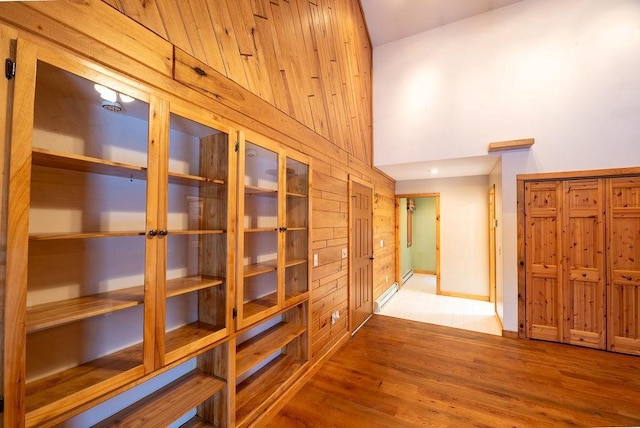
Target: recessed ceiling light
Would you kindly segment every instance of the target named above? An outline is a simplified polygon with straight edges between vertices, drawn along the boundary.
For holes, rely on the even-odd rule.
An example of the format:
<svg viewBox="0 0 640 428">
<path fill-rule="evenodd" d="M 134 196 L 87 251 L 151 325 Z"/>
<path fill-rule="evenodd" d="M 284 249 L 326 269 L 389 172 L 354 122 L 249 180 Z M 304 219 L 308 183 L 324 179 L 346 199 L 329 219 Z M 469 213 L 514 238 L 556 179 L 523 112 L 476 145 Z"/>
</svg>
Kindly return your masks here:
<svg viewBox="0 0 640 428">
<path fill-rule="evenodd" d="M 430 173 L 435 175 L 436 174 L 438 173 L 438 169 L 437 168 L 433 168 L 429 170 Z"/>
</svg>

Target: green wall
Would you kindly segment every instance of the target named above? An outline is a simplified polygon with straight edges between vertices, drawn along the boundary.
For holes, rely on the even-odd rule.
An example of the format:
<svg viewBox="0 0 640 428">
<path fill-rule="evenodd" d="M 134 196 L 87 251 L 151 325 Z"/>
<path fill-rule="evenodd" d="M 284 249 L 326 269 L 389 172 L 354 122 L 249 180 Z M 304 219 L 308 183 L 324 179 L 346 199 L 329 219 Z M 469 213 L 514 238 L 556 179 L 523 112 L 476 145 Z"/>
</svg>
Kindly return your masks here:
<svg viewBox="0 0 640 428">
<path fill-rule="evenodd" d="M 415 198 L 416 209 L 413 213 L 413 244 L 411 248 L 411 266 L 414 270 L 436 272 L 436 197 L 425 197 L 423 198 Z"/>
<path fill-rule="evenodd" d="M 407 198 L 401 198 L 399 203 L 400 223 L 399 227 L 400 239 L 400 261 L 401 259 L 400 273 L 401 277 L 405 273 L 412 268 L 412 247 L 407 248 L 407 218 L 406 214 L 407 210 Z"/>
<path fill-rule="evenodd" d="M 436 272 L 436 197 L 425 197 L 423 198 L 414 198 L 416 209 L 413 213 L 413 242 L 411 247 L 407 247 L 407 198 L 401 198 L 399 202 L 400 224 L 399 223 L 400 243 L 400 261 L 401 259 L 400 272 L 401 276 L 412 268 L 419 271 L 423 271 Z"/>
</svg>

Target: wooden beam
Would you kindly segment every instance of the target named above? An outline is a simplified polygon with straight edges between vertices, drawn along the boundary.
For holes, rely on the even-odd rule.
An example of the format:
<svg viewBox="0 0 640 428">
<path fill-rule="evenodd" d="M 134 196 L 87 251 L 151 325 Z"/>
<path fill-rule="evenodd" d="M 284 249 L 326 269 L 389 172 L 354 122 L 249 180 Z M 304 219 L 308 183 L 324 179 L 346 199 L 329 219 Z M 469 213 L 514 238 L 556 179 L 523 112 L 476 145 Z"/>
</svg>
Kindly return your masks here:
<svg viewBox="0 0 640 428">
<path fill-rule="evenodd" d="M 488 152 L 492 152 L 512 150 L 523 149 L 527 149 L 531 147 L 535 142 L 534 138 L 529 138 L 527 139 L 522 139 L 506 141 L 489 143 L 488 148 Z"/>
</svg>

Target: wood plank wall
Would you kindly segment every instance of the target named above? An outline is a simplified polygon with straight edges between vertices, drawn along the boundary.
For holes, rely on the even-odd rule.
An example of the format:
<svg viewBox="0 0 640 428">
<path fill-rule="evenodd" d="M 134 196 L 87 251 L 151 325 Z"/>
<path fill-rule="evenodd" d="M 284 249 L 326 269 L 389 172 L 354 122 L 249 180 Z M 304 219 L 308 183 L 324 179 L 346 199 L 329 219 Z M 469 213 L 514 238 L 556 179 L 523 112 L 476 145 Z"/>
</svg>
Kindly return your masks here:
<svg viewBox="0 0 640 428">
<path fill-rule="evenodd" d="M 372 151 L 371 80 L 371 47 L 358 0 L 191 0 L 184 2 L 161 0 L 102 0 L 181 49 L 314 131 L 341 149 L 367 164 L 371 164 Z"/>
<path fill-rule="evenodd" d="M 191 0 L 180 2 L 169 0 L 60 0 L 53 2 L 0 2 L 0 23 L 5 23 L 20 35 L 50 47 L 58 46 L 96 62 L 98 71 L 113 70 L 159 89 L 170 91 L 209 109 L 235 126 L 250 128 L 312 157 L 314 172 L 312 235 L 313 252 L 319 254 L 319 266 L 312 270 L 312 360 L 319 358 L 348 333 L 348 265 L 341 257 L 341 249 L 348 246 L 348 183 L 350 175 L 374 184 L 374 299 L 395 281 L 394 244 L 394 181 L 371 166 L 372 141 L 371 122 L 371 48 L 358 0 Z M 173 61 L 181 51 L 207 71 L 208 80 L 200 83 L 220 88 L 214 93 L 187 82 L 191 88 L 173 79 Z M 331 326 L 331 312 L 340 311 L 340 320 Z"/>
</svg>

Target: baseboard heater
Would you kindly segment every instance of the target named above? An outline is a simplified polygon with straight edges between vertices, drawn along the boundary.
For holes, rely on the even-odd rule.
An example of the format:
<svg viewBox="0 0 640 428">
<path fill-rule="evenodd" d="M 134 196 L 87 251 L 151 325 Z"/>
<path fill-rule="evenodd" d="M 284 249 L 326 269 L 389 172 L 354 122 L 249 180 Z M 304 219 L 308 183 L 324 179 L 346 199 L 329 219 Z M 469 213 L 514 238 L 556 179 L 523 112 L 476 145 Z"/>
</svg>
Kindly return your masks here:
<svg viewBox="0 0 640 428">
<path fill-rule="evenodd" d="M 403 274 L 401 279 L 403 284 L 410 278 L 413 276 L 414 272 L 412 268 Z"/>
<path fill-rule="evenodd" d="M 392 286 L 387 289 L 379 298 L 375 300 L 374 308 L 374 312 L 379 313 L 382 308 L 391 298 L 398 290 L 398 284 L 396 281 Z"/>
</svg>

